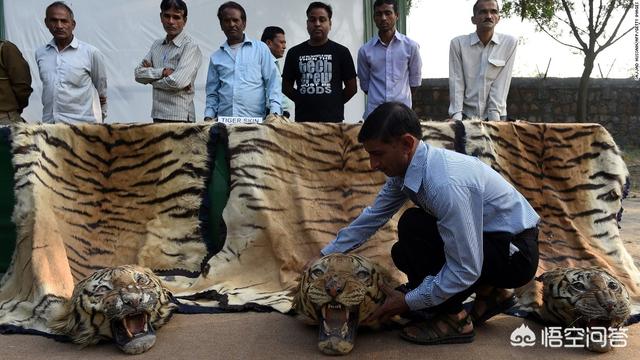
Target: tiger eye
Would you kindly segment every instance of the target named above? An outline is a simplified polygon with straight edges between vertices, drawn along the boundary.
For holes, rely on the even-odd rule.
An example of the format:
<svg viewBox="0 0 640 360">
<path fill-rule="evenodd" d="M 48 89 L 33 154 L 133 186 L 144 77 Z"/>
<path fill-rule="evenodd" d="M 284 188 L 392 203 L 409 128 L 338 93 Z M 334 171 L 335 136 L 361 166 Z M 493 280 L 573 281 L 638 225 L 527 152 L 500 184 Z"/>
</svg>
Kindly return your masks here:
<svg viewBox="0 0 640 360">
<path fill-rule="evenodd" d="M 311 274 L 315 277 L 319 277 L 323 275 L 324 273 L 325 272 L 321 269 L 317 268 L 317 269 L 312 270 Z"/>
<path fill-rule="evenodd" d="M 571 286 L 578 290 L 586 290 L 586 288 L 584 284 L 579 282 L 575 282 L 571 284 Z"/>
</svg>

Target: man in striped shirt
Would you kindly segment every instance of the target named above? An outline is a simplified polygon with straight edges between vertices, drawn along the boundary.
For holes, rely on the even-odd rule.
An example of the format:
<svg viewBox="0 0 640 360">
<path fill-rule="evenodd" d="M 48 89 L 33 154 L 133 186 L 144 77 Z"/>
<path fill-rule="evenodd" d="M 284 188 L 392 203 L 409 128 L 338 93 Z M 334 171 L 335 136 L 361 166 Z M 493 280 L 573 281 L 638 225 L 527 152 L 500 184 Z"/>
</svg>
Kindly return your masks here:
<svg viewBox="0 0 640 360">
<path fill-rule="evenodd" d="M 155 41 L 152 45 L 150 50 L 135 71 L 135 81 L 144 84 L 151 84 L 153 88 L 153 102 L 151 115 L 154 123 L 171 122 L 195 122 L 194 93 L 194 81 L 202 60 L 202 55 L 199 48 L 184 30 L 187 20 L 187 7 L 183 0 L 163 0 L 160 5 L 161 11 L 160 16 L 161 22 L 166 33 L 166 37 Z"/>
<path fill-rule="evenodd" d="M 336 238 L 321 251 L 322 255 L 353 250 L 361 245 L 382 226 L 410 199 L 417 207 L 406 210 L 398 221 L 398 240 L 391 249 L 391 256 L 397 268 L 406 274 L 409 281 L 405 292 L 383 287 L 387 297 L 384 304 L 365 323 L 375 318 L 385 319 L 394 315 L 423 309 L 436 315 L 432 319 L 415 321 L 405 326 L 400 335 L 406 340 L 425 345 L 470 342 L 474 339 L 474 327 L 515 304 L 515 299 L 510 289 L 524 285 L 533 279 L 538 265 L 537 225 L 540 218 L 525 198 L 497 172 L 477 158 L 428 145 L 422 141 L 422 130 L 416 114 L 402 102 L 383 103 L 371 113 L 361 128 L 358 139 L 369 154 L 371 167 L 389 176 L 372 205 L 368 207 L 348 226 L 339 231 Z M 469 315 L 462 305 L 464 300 L 476 292 L 475 306 Z"/>
</svg>

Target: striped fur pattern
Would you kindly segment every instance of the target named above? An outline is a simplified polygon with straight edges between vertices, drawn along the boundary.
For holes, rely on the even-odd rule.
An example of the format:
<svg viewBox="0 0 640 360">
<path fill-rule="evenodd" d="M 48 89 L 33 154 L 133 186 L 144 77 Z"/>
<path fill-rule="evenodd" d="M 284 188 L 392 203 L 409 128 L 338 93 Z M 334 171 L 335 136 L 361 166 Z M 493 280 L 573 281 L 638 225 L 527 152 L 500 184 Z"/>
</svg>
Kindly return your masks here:
<svg viewBox="0 0 640 360">
<path fill-rule="evenodd" d="M 0 323 L 47 331 L 46 315 L 72 294 L 74 283 L 103 268 L 125 264 L 137 264 L 157 270 L 180 269 L 186 271 L 198 271 L 208 252 L 202 238 L 199 213 L 209 174 L 208 156 L 209 126 L 186 124 L 152 125 L 29 125 L 12 127 L 12 140 L 16 201 L 13 218 L 17 226 L 17 245 L 12 264 L 0 287 Z"/>
<path fill-rule="evenodd" d="M 229 128 L 229 143 L 231 154 L 231 194 L 223 215 L 228 228 L 227 242 L 221 252 L 210 260 L 210 275 L 203 275 L 181 294 L 205 293 L 213 295 L 208 303 L 190 302 L 232 308 L 253 306 L 259 304 L 287 312 L 292 302 L 286 291 L 296 286 L 295 279 L 308 259 L 312 257 L 371 202 L 384 181 L 384 175 L 371 171 L 366 153 L 356 139 L 359 125 L 305 123 L 301 124 L 239 125 Z M 559 266 L 601 266 L 619 278 L 634 297 L 639 295 L 640 274 L 620 238 L 616 220 L 628 172 L 613 139 L 602 126 L 591 124 L 544 124 L 466 121 L 462 122 L 423 122 L 424 140 L 431 144 L 479 157 L 517 187 L 542 217 L 540 237 L 541 260 L 538 274 Z M 395 239 L 397 215 L 355 253 L 368 257 L 388 269 L 395 269 L 388 253 Z M 518 290 L 521 308 L 532 312 L 542 304 L 542 289 L 536 281 Z M 394 270 L 391 277 L 403 283 L 403 276 Z"/>
<path fill-rule="evenodd" d="M 52 316 L 50 326 L 54 333 L 65 335 L 71 338 L 73 342 L 82 345 L 92 345 L 106 339 L 113 340 L 125 353 L 136 354 L 147 351 L 155 342 L 155 331 L 168 322 L 177 306 L 171 302 L 171 294 L 162 284 L 161 280 L 149 269 L 133 265 L 123 265 L 99 270 L 82 280 L 75 286 L 72 297 L 64 303 L 62 310 Z"/>
<path fill-rule="evenodd" d="M 559 268 L 545 272 L 537 279 L 543 283 L 543 304 L 539 314 L 545 322 L 566 327 L 597 328 L 618 328 L 624 325 L 631 312 L 631 307 L 629 295 L 624 284 L 607 271 L 599 267 L 590 267 L 582 268 L 571 267 L 567 268 Z M 592 351 L 603 352 L 611 350 L 611 346 L 606 342 L 602 344 L 586 342 L 587 348 Z"/>
<path fill-rule="evenodd" d="M 380 282 L 389 283 L 389 278 L 385 270 L 369 260 L 361 256 L 350 254 L 331 254 L 318 259 L 302 272 L 298 287 L 293 292 L 294 297 L 293 306 L 302 321 L 320 327 L 319 349 L 325 354 L 338 355 L 349 353 L 354 345 L 356 331 L 361 322 L 376 311 L 384 302 L 386 296 L 380 287 Z M 378 323 L 372 323 L 367 326 L 378 327 Z"/>
</svg>

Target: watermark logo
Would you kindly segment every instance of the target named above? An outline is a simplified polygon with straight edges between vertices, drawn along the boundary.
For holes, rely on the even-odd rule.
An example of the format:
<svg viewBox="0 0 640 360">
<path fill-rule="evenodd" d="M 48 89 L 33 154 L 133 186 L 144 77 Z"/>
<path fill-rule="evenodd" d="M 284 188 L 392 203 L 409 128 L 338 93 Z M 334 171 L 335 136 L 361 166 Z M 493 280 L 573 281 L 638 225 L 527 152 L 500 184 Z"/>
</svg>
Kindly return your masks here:
<svg viewBox="0 0 640 360">
<path fill-rule="evenodd" d="M 523 324 L 513 331 L 510 337 L 511 345 L 517 347 L 525 347 L 534 346 L 536 341 L 536 335 L 527 325 Z"/>
<path fill-rule="evenodd" d="M 635 62 L 634 71 L 634 80 L 640 80 L 640 43 L 639 45 L 640 39 L 640 4 L 637 0 L 634 3 L 635 20 L 634 23 L 634 36 L 635 34 L 634 43 L 634 58 Z"/>
<path fill-rule="evenodd" d="M 545 347 L 556 348 L 564 347 L 569 348 L 589 346 L 595 344 L 599 346 L 622 347 L 626 347 L 628 338 L 627 328 L 612 328 L 600 327 L 578 328 L 546 327 L 541 330 L 540 343 Z M 513 331 L 510 337 L 511 345 L 515 347 L 528 347 L 536 345 L 536 335 L 527 325 L 523 324 Z"/>
</svg>

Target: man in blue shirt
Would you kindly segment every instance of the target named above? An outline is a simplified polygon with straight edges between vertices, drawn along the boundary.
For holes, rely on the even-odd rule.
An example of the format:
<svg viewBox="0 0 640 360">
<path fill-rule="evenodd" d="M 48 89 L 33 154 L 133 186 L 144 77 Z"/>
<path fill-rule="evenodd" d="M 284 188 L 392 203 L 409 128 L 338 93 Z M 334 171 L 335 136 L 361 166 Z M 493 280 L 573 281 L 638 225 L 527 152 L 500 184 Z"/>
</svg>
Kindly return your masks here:
<svg viewBox="0 0 640 360">
<path fill-rule="evenodd" d="M 222 29 L 227 39 L 210 57 L 206 88 L 205 121 L 221 116 L 256 117 L 265 117 L 267 108 L 273 114 L 282 114 L 281 104 L 282 96 L 278 71 L 268 47 L 260 41 L 251 39 L 244 34 L 246 26 L 246 13 L 243 7 L 234 1 L 224 2 L 219 8 L 217 15 Z"/>
<path fill-rule="evenodd" d="M 412 106 L 412 97 L 422 81 L 421 74 L 422 63 L 418 43 L 397 31 L 396 24 L 398 17 L 398 0 L 376 0 L 374 4 L 374 21 L 379 33 L 360 48 L 357 59 L 357 72 L 361 89 L 368 95 L 366 109 L 364 113 L 364 120 L 378 106 L 384 102 L 395 101 L 401 102 L 410 107 Z"/>
<path fill-rule="evenodd" d="M 322 255 L 350 251 L 361 245 L 382 226 L 410 199 L 418 207 L 405 210 L 398 223 L 398 242 L 393 245 L 391 255 L 396 266 L 408 276 L 407 293 L 385 288 L 387 300 L 366 322 L 374 318 L 386 319 L 390 316 L 423 309 L 436 314 L 431 320 L 411 322 L 400 332 L 403 339 L 422 344 L 434 344 L 472 342 L 475 327 L 516 303 L 511 288 L 523 286 L 534 277 L 538 262 L 537 225 L 540 218 L 524 197 L 498 173 L 477 158 L 430 146 L 421 141 L 422 133 L 416 114 L 403 103 L 393 102 L 382 104 L 371 113 L 362 126 L 358 138 L 370 156 L 371 168 L 384 172 L 389 177 L 372 205 L 368 207 L 348 226 L 339 231 L 336 238 L 321 251 Z M 475 308 L 468 314 L 462 306 L 463 300 L 476 292 Z"/>
</svg>

